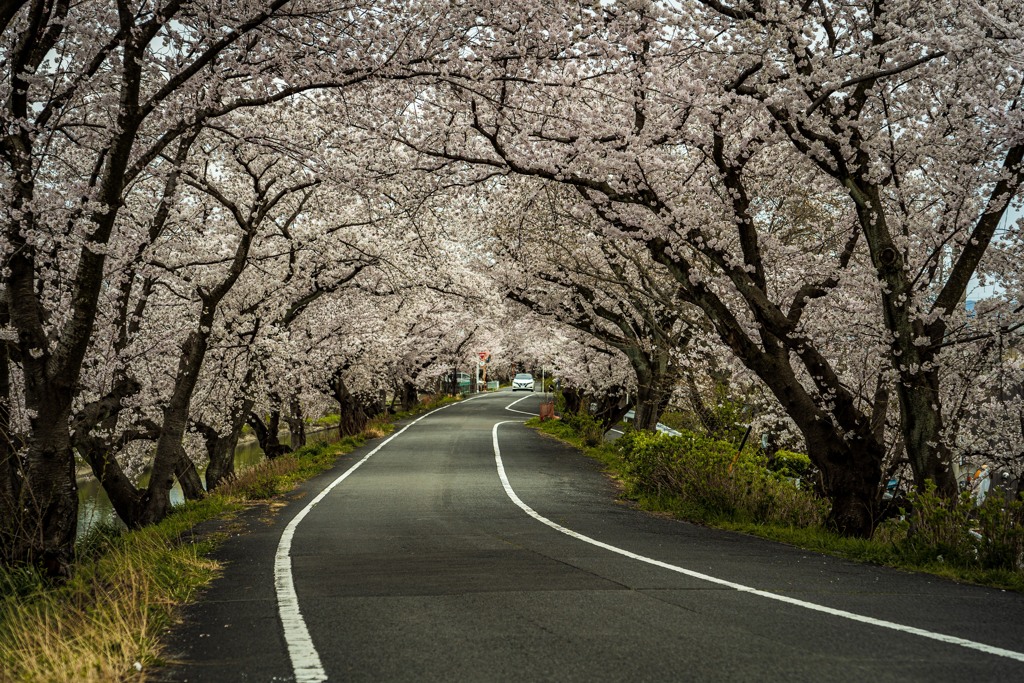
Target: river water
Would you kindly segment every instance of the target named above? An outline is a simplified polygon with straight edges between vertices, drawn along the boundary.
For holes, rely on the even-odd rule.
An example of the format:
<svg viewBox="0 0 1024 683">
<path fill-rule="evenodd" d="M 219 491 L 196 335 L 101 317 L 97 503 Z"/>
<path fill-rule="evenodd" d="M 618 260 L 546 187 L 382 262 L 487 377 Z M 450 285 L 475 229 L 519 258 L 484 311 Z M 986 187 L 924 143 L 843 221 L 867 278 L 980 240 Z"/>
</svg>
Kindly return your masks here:
<svg viewBox="0 0 1024 683">
<path fill-rule="evenodd" d="M 79 505 L 78 534 L 81 535 L 97 524 L 118 520 L 108 497 L 97 479 L 91 473 L 78 478 Z M 253 439 L 239 444 L 235 451 L 235 470 L 239 472 L 262 461 L 265 456 L 257 441 Z M 307 443 L 315 443 L 323 441 L 333 441 L 337 439 L 337 428 L 330 428 L 307 433 Z M 179 485 L 176 482 L 170 493 L 172 505 L 180 504 L 184 499 Z M 289 435 L 283 433 L 280 437 L 281 443 L 289 443 Z"/>
</svg>

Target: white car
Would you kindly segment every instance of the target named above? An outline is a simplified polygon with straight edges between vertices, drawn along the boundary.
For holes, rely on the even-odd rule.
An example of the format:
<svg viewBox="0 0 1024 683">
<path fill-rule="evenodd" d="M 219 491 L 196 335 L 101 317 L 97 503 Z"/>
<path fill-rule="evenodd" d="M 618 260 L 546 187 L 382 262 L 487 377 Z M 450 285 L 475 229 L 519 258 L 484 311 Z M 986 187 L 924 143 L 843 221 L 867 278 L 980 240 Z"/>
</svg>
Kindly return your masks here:
<svg viewBox="0 0 1024 683">
<path fill-rule="evenodd" d="M 512 382 L 512 391 L 524 390 L 532 392 L 534 391 L 534 380 L 531 374 L 527 373 L 520 373 L 515 375 Z"/>
</svg>

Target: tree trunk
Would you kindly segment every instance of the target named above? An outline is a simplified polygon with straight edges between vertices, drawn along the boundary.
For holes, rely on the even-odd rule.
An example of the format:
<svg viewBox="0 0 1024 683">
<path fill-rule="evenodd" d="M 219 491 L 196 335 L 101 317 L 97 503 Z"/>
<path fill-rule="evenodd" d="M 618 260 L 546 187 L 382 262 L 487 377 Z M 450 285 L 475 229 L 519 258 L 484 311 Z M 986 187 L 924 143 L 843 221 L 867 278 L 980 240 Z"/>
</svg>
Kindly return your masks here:
<svg viewBox="0 0 1024 683">
<path fill-rule="evenodd" d="M 35 564 L 52 576 L 67 576 L 73 556 L 77 524 L 78 501 L 75 465 L 70 436 L 71 408 L 92 321 L 87 310 L 78 317 L 84 326 L 78 335 L 67 335 L 59 341 L 55 359 L 53 345 L 45 335 L 35 288 L 34 249 L 24 242 L 24 235 L 16 224 L 6 230 L 15 251 L 7 261 L 9 273 L 1 306 L 5 317 L 19 332 L 19 352 L 26 412 L 31 415 L 29 432 L 23 449 L 13 450 L 5 459 L 4 486 L 13 497 L 12 514 L 0 517 L 0 537 L 5 541 L 4 560 L 12 564 Z M 84 257 L 79 270 L 100 277 L 89 268 L 102 267 L 102 261 Z M 9 385 L 9 347 L 4 347 L 5 382 Z M 85 310 L 93 303 L 90 292 L 76 292 L 86 301 Z M 31 199 L 30 189 L 19 195 Z"/>
<path fill-rule="evenodd" d="M 232 479 L 235 474 L 235 453 L 242 430 L 252 410 L 254 402 L 251 398 L 244 398 L 233 405 L 229 419 L 229 429 L 227 434 L 221 434 L 208 425 L 199 425 L 204 434 L 209 461 L 205 475 L 206 491 L 213 491 L 222 484 Z M 247 394 L 253 375 L 251 369 L 242 384 L 241 391 Z"/>
<path fill-rule="evenodd" d="M 695 381 L 690 373 L 686 373 L 686 384 L 692 409 L 704 430 L 709 434 L 713 435 L 717 434 L 720 427 L 713 414 L 714 412 L 706 403 L 697 386 Z"/>
<path fill-rule="evenodd" d="M 451 373 L 445 376 L 444 380 L 442 383 L 442 392 L 447 395 L 457 395 L 460 391 L 458 383 L 458 374 L 457 369 L 452 369 Z"/>
<path fill-rule="evenodd" d="M 199 475 L 194 463 L 188 456 L 183 447 L 180 447 L 178 461 L 175 468 L 175 476 L 181 486 L 184 498 L 189 501 L 201 500 L 206 494 L 206 489 L 204 489 L 202 480 Z"/>
<path fill-rule="evenodd" d="M 351 394 L 339 400 L 340 411 L 339 416 L 339 434 L 341 438 L 348 436 L 359 436 L 365 429 L 369 420 L 362 406 Z"/>
<path fill-rule="evenodd" d="M 170 509 L 170 491 L 173 485 L 176 473 L 181 470 L 180 462 L 183 436 L 185 431 L 188 411 L 188 404 L 183 405 L 178 401 L 174 401 L 165 409 L 161 435 L 157 443 L 156 453 L 148 487 L 144 496 L 145 503 L 138 522 L 140 526 L 157 523 L 165 518 Z"/>
<path fill-rule="evenodd" d="M 331 388 L 339 407 L 339 437 L 357 436 L 363 432 L 369 419 L 362 404 L 348 389 L 339 370 L 331 380 Z"/>
<path fill-rule="evenodd" d="M 584 397 L 583 393 L 579 388 L 573 387 L 563 387 L 560 391 L 565 403 L 564 413 L 569 414 L 577 414 L 583 409 Z"/>
<path fill-rule="evenodd" d="M 876 381 L 876 389 L 873 396 L 870 428 L 875 440 L 879 443 L 885 443 L 886 414 L 888 410 L 890 395 L 889 389 L 885 382 L 883 375 L 879 375 Z"/>
<path fill-rule="evenodd" d="M 646 382 L 638 386 L 637 399 L 635 409 L 634 429 L 654 432 L 661 416 L 667 406 L 673 389 L 667 385 L 668 381 L 667 377 L 648 376 Z"/>
<path fill-rule="evenodd" d="M 638 391 L 638 395 L 634 411 L 633 426 L 635 430 L 652 432 L 655 431 L 656 424 L 658 420 L 657 405 L 658 402 L 656 398 L 652 398 L 647 391 Z"/>
<path fill-rule="evenodd" d="M 216 490 L 219 486 L 232 480 L 235 474 L 234 461 L 234 453 L 237 439 L 232 443 L 232 435 L 218 436 L 211 441 L 206 442 L 209 461 L 205 474 L 206 489 L 211 492 Z"/>
<path fill-rule="evenodd" d="M 111 451 L 110 444 L 103 439 L 95 437 L 81 437 L 76 440 L 78 452 L 89 464 L 94 475 L 100 483 L 119 518 L 130 528 L 138 528 L 143 504 L 143 494 L 126 475 Z"/>
<path fill-rule="evenodd" d="M 75 464 L 70 441 L 70 391 L 56 391 L 47 386 L 47 400 L 30 402 L 37 412 L 27 450 L 24 476 L 17 501 L 18 515 L 4 519 L 5 537 L 13 538 L 9 555 L 15 563 L 37 564 L 48 576 L 61 577 L 68 576 L 74 553 L 79 503 L 75 471 Z M 37 391 L 28 390 L 25 394 L 38 396 Z"/>
<path fill-rule="evenodd" d="M 407 412 L 413 409 L 418 404 L 418 387 L 413 383 L 405 380 L 402 385 L 400 395 L 400 404 L 402 412 Z"/>
<path fill-rule="evenodd" d="M 807 440 L 808 451 L 821 473 L 823 490 L 833 505 L 826 521 L 826 525 L 841 535 L 867 538 L 871 536 L 879 519 L 880 511 L 880 486 L 884 450 L 876 444 L 862 444 L 860 448 L 842 447 L 831 438 L 826 440 Z"/>
<path fill-rule="evenodd" d="M 141 525 L 157 523 L 165 518 L 170 508 L 170 493 L 176 474 L 186 470 L 180 459 L 187 458 L 183 451 L 182 444 L 188 421 L 191 399 L 208 346 L 210 330 L 213 324 L 215 307 L 204 302 L 197 329 L 191 332 L 183 345 L 173 392 L 164 413 L 149 484 L 145 496 L 145 505 L 140 520 Z"/>
<path fill-rule="evenodd" d="M 38 358 L 24 352 L 20 353 L 26 410 L 30 413 L 30 432 L 24 444 L 11 433 L 10 414 L 11 399 L 10 346 L 0 342 L 0 493 L 0 558 L 6 564 L 34 564 L 53 577 L 67 577 L 73 557 L 78 515 L 78 495 L 70 433 L 70 414 L 76 376 L 58 375 L 55 379 L 49 374 L 45 355 Z M 9 297 L 18 296 L 16 291 L 4 287 L 0 308 L 0 324 L 12 321 L 14 305 Z M 20 286 L 31 286 L 32 278 L 21 279 Z M 24 266 L 23 259 L 12 257 L 11 262 Z"/>
<path fill-rule="evenodd" d="M 614 391 L 607 392 L 597 404 L 594 413 L 594 417 L 606 432 L 621 421 L 630 408 L 627 399 L 625 391 L 622 387 L 617 387 Z"/>
<path fill-rule="evenodd" d="M 221 435 L 212 430 L 211 437 L 207 438 L 207 450 L 209 457 L 209 462 L 205 474 L 206 491 L 212 492 L 222 485 L 232 480 L 235 475 L 235 453 L 244 421 L 244 417 L 240 422 L 234 422 L 228 434 Z M 248 402 L 251 408 L 251 401 Z"/>
<path fill-rule="evenodd" d="M 899 400 L 903 435 L 907 456 L 911 464 L 917 490 L 924 490 L 928 480 L 934 482 L 940 494 L 951 498 L 959 494 L 955 473 L 948 463 L 949 457 L 942 445 L 941 431 L 943 427 L 940 407 L 938 370 L 922 371 L 916 379 L 915 385 L 905 386 L 903 382 L 896 383 Z"/>
<path fill-rule="evenodd" d="M 306 433 L 305 424 L 302 407 L 297 397 L 293 396 L 289 403 L 289 411 L 287 419 L 290 435 L 290 442 L 293 450 L 301 448 L 306 445 Z"/>
<path fill-rule="evenodd" d="M 371 394 L 363 394 L 359 397 L 365 413 L 368 419 L 372 419 L 387 413 L 386 390 L 381 390 L 374 396 Z"/>
<path fill-rule="evenodd" d="M 257 413 L 249 412 L 248 422 L 253 428 L 259 444 L 265 455 L 269 459 L 274 459 L 291 451 L 290 446 L 280 443 L 279 437 L 281 413 L 279 407 L 272 408 L 266 424 Z"/>
<path fill-rule="evenodd" d="M 14 436 L 11 430 L 10 413 L 10 362 L 7 342 L 0 342 L 0 520 L 15 520 L 21 485 L 20 465 Z M 15 540 L 7 523 L 0 522 L 0 563 L 5 564 L 12 560 L 7 555 Z M 0 325 L 6 325 L 6 300 L 0 295 Z"/>
<path fill-rule="evenodd" d="M 281 411 L 279 406 L 275 406 L 270 413 L 266 433 L 268 450 L 264 449 L 268 458 L 276 458 L 289 452 L 292 450 L 290 445 L 280 443 L 281 417 Z"/>
<path fill-rule="evenodd" d="M 843 536 L 870 538 L 879 520 L 882 472 L 885 450 L 884 445 L 873 438 L 868 420 L 864 422 L 864 430 L 852 439 L 845 439 L 833 425 L 810 411 L 803 412 L 787 409 L 804 438 L 808 456 L 821 474 L 821 493 L 829 500 L 832 506 L 825 525 Z M 789 397 L 789 391 L 782 390 L 780 398 Z"/>
<path fill-rule="evenodd" d="M 841 418 L 858 426 L 852 434 L 846 435 L 834 425 L 832 419 L 818 409 L 797 379 L 785 356 L 780 354 L 771 365 L 751 364 L 794 421 L 804 438 L 808 456 L 821 473 L 821 489 L 832 505 L 826 524 L 840 534 L 846 536 L 868 538 L 872 535 L 879 518 L 882 469 L 885 452 L 884 444 L 876 440 L 872 428 L 871 420 L 862 415 L 858 417 L 842 413 Z"/>
<path fill-rule="evenodd" d="M 670 350 L 663 343 L 660 347 L 646 351 L 637 346 L 629 348 L 626 353 L 637 379 L 637 399 L 635 407 L 634 429 L 646 431 L 654 431 L 662 413 L 670 400 L 673 389 L 673 381 L 675 374 L 670 358 Z"/>
</svg>

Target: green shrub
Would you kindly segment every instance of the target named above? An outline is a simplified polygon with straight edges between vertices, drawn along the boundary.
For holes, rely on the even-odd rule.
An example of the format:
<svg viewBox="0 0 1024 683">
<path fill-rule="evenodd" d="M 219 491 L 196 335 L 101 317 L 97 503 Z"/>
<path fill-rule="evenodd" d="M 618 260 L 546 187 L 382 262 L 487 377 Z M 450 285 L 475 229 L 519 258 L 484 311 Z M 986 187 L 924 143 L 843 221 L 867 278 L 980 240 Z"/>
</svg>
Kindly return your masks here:
<svg viewBox="0 0 1024 683">
<path fill-rule="evenodd" d="M 978 511 L 979 533 L 982 538 L 978 540 L 978 559 L 982 569 L 1018 571 L 1024 569 L 1024 501 L 1018 500 L 1008 503 L 998 495 L 989 495 Z"/>
<path fill-rule="evenodd" d="M 393 431 L 394 427 L 391 416 L 385 413 L 374 417 L 369 420 L 363 430 L 361 436 L 366 439 L 380 438 Z"/>
<path fill-rule="evenodd" d="M 1008 503 L 999 495 L 989 495 L 982 506 L 976 508 L 969 492 L 963 492 L 958 498 L 948 499 L 938 496 L 934 483 L 929 481 L 926 490 L 910 493 L 908 498 L 912 506 L 905 519 L 906 539 L 896 547 L 906 561 L 924 565 L 931 563 L 941 563 L 968 569 L 1017 572 L 1024 568 L 1024 502 L 1018 501 Z"/>
<path fill-rule="evenodd" d="M 736 451 L 732 445 L 691 433 L 672 438 L 628 430 L 622 438 L 584 451 L 604 463 L 608 470 L 625 484 L 627 494 L 644 509 L 672 513 L 682 518 L 785 542 L 804 548 L 857 560 L 922 571 L 952 579 L 1024 592 L 1024 573 L 1021 566 L 1024 552 L 1024 503 L 1008 503 L 993 494 L 979 510 L 962 501 L 943 501 L 932 493 L 918 499 L 917 508 L 902 519 L 888 519 L 880 525 L 871 539 L 841 537 L 823 527 L 829 505 L 806 490 L 796 488 L 754 452 L 745 450 L 729 473 Z M 579 418 L 541 422 L 535 417 L 525 424 L 579 447 L 582 439 L 570 423 L 580 425 Z"/>
<path fill-rule="evenodd" d="M 557 415 L 565 415 L 567 402 L 564 395 L 560 389 L 554 391 L 553 395 L 554 407 Z"/>
<path fill-rule="evenodd" d="M 970 494 L 965 492 L 958 497 L 950 499 L 938 495 L 934 482 L 929 481 L 925 491 L 912 491 L 908 496 L 910 511 L 904 511 L 904 524 L 906 528 L 906 537 L 897 547 L 905 561 L 923 565 L 939 562 L 965 566 L 975 563 L 977 552 L 975 540 L 970 533 L 971 527 L 970 518 L 974 508 Z"/>
<path fill-rule="evenodd" d="M 687 430 L 694 430 L 696 423 L 694 416 L 675 410 L 665 410 L 660 416 L 659 421 L 663 424 L 669 427 L 680 431 Z"/>
<path fill-rule="evenodd" d="M 748 408 L 745 403 L 731 396 L 727 385 L 719 385 L 715 387 L 713 394 L 705 406 L 707 412 L 700 416 L 695 410 L 665 410 L 659 419 L 661 423 L 679 431 L 689 431 L 707 435 L 713 438 L 739 444 L 744 436 L 749 418 Z"/>
<path fill-rule="evenodd" d="M 575 413 L 563 416 L 562 422 L 572 428 L 582 440 L 585 446 L 592 447 L 599 445 L 604 441 L 605 430 L 601 425 L 594 417 L 587 413 Z"/>
<path fill-rule="evenodd" d="M 617 443 L 632 494 L 642 496 L 671 497 L 678 512 L 703 521 L 751 522 L 757 524 L 772 523 L 801 526 L 820 524 L 828 506 L 808 491 L 801 490 L 767 469 L 765 459 L 751 450 L 745 450 L 738 456 L 734 445 L 689 431 L 675 438 L 647 432 L 628 431 Z"/>
<path fill-rule="evenodd" d="M 392 416 L 392 420 L 400 420 L 432 410 L 442 406 L 451 404 L 462 400 L 461 396 L 453 396 L 442 393 L 421 396 L 418 402 L 408 411 L 399 411 Z"/>
<path fill-rule="evenodd" d="M 295 457 L 290 454 L 270 460 L 265 460 L 253 467 L 248 468 L 238 473 L 229 481 L 218 487 L 217 492 L 224 495 L 234 497 L 241 500 L 261 500 L 269 498 L 280 492 L 279 485 L 279 478 L 285 474 L 292 472 L 296 467 Z"/>
<path fill-rule="evenodd" d="M 336 442 L 313 442 L 277 458 L 264 460 L 253 466 L 237 472 L 234 477 L 217 488 L 217 493 L 239 500 L 265 500 L 290 489 L 297 483 L 329 468 L 337 457 L 361 445 L 362 441 L 359 437 L 348 437 Z"/>
<path fill-rule="evenodd" d="M 806 476 L 812 466 L 810 457 L 804 454 L 779 449 L 770 460 L 768 465 L 771 470 L 785 477 L 789 477 L 798 478 Z"/>
<path fill-rule="evenodd" d="M 0 567 L 0 605 L 5 600 L 21 600 L 33 595 L 45 592 L 48 588 L 45 577 L 32 567 L 20 566 L 13 567 Z"/>
</svg>

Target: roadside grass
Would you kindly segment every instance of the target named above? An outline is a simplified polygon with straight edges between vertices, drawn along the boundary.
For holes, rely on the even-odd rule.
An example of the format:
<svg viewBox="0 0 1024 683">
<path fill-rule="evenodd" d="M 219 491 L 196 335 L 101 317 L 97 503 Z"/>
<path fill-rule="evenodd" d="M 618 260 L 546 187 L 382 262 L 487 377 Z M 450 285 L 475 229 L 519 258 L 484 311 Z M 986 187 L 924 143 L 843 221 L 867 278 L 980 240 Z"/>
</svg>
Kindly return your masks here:
<svg viewBox="0 0 1024 683">
<path fill-rule="evenodd" d="M 159 659 L 159 634 L 172 622 L 173 606 L 193 599 L 197 591 L 215 577 L 220 567 L 206 557 L 216 543 L 215 537 L 195 543 L 182 542 L 188 531 L 201 521 L 231 513 L 234 505 L 221 496 L 211 496 L 203 501 L 178 507 L 163 523 L 127 534 L 112 526 L 97 528 L 79 542 L 79 554 L 74 573 L 66 583 L 53 587 L 31 569 L 14 569 L 0 574 L 0 679 L 8 681 L 117 681 L 146 670 Z"/>
<path fill-rule="evenodd" d="M 339 424 L 340 420 L 340 416 L 335 413 L 331 413 L 323 416 L 312 421 L 312 426 L 323 427 L 327 427 Z"/>
<path fill-rule="evenodd" d="M 196 533 L 197 525 L 214 520 L 229 520 L 247 505 L 268 501 L 332 467 L 339 457 L 395 428 L 390 421 L 377 421 L 362 435 L 331 443 L 314 443 L 273 460 L 265 460 L 238 473 L 234 479 L 202 500 L 179 505 L 162 523 L 129 532 L 113 524 L 97 526 L 76 542 L 76 560 L 71 577 L 64 583 L 53 585 L 32 568 L 0 569 L 0 682 L 92 683 L 126 680 L 145 681 L 150 670 L 163 663 L 160 637 L 175 621 L 180 607 L 194 601 L 223 569 L 209 554 L 226 538 L 223 533 Z M 426 401 L 404 417 L 430 410 L 451 401 Z"/>
<path fill-rule="evenodd" d="M 400 411 L 393 415 L 391 427 L 394 428 L 393 421 L 397 421 L 410 418 L 428 411 L 463 401 L 461 397 L 440 394 L 426 395 L 421 399 L 417 406 L 408 411 Z"/>
<path fill-rule="evenodd" d="M 623 495 L 639 509 L 664 514 L 711 527 L 748 534 L 817 552 L 856 561 L 934 575 L 955 581 L 1014 591 L 1024 592 L 1024 572 L 1000 567 L 978 567 L 978 545 L 958 547 L 948 540 L 951 536 L 949 528 L 921 540 L 922 532 L 915 536 L 909 533 L 910 521 L 888 520 L 879 527 L 871 539 L 846 538 L 833 533 L 819 524 L 804 525 L 752 522 L 741 514 L 727 514 L 718 509 L 695 507 L 693 501 L 666 488 L 656 492 L 648 491 L 636 481 L 635 466 L 625 460 L 617 447 L 607 442 L 591 445 L 565 420 L 542 421 L 533 417 L 526 425 L 577 448 L 586 455 L 601 462 L 607 474 L 621 484 Z M 971 539 L 962 502 L 955 502 L 950 509 L 936 509 L 936 498 L 922 493 L 919 506 L 925 517 L 912 518 L 919 531 L 927 532 L 929 523 L 937 518 L 956 526 L 956 538 Z M 1006 546 L 1019 553 L 1019 537 Z M 986 546 L 980 546 L 980 552 L 984 556 Z M 952 513 L 962 512 L 960 519 Z M 984 524 L 985 510 L 980 514 Z"/>
</svg>

